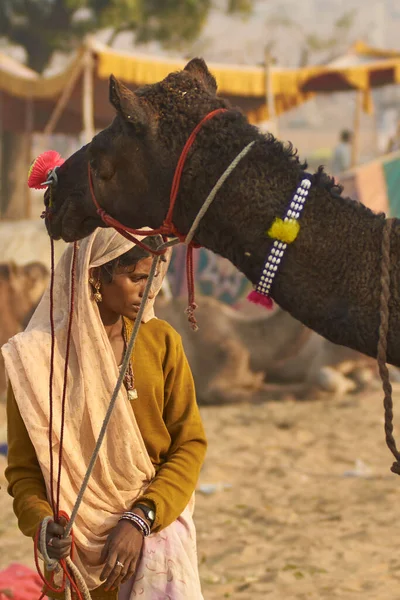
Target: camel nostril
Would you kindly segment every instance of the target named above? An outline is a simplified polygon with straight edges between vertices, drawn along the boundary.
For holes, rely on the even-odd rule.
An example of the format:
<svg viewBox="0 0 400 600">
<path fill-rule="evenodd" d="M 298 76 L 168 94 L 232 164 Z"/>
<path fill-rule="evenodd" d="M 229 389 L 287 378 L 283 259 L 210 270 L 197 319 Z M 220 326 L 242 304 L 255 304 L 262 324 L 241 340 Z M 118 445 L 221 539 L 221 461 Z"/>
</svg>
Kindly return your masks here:
<svg viewBox="0 0 400 600">
<path fill-rule="evenodd" d="M 44 195 L 44 204 L 46 208 L 48 208 L 50 204 L 50 192 L 49 188 L 47 188 Z"/>
</svg>

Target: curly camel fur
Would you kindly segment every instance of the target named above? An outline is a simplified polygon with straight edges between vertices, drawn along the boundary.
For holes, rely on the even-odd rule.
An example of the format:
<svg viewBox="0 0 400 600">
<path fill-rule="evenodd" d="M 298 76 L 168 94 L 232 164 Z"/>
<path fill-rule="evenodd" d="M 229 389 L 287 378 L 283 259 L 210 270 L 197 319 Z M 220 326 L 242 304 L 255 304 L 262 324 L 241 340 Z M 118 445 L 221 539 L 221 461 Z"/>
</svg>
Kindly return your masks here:
<svg viewBox="0 0 400 600">
<path fill-rule="evenodd" d="M 83 237 L 102 224 L 90 197 L 87 173 L 88 161 L 92 170 L 96 197 L 105 210 L 129 227 L 160 226 L 166 214 L 172 178 L 183 145 L 198 122 L 210 111 L 228 105 L 216 93 L 215 81 L 202 59 L 193 59 L 182 71 L 171 74 L 161 82 L 138 89 L 134 94 L 112 77 L 110 81 L 110 99 L 116 110 L 116 117 L 109 127 L 95 136 L 92 142 L 70 157 L 59 170 L 51 214 L 47 226 L 51 236 L 69 241 Z M 312 177 L 313 184 L 302 216 L 300 233 L 295 243 L 289 247 L 273 287 L 272 296 L 281 307 L 307 326 L 332 341 L 375 357 L 378 344 L 381 244 L 385 215 L 377 215 L 364 206 L 341 196 L 341 189 L 320 169 Z M 282 216 L 306 168 L 290 145 L 285 145 L 270 135 L 263 136 L 238 110 L 232 109 L 205 124 L 198 136 L 185 167 L 173 220 L 181 233 L 186 233 L 215 182 L 237 154 L 253 139 L 256 143 L 224 185 L 200 225 L 195 238 L 198 243 L 227 258 L 254 283 L 258 281 L 271 241 L 265 234 L 275 217 Z M 391 242 L 391 295 L 387 358 L 392 364 L 400 365 L 400 249 L 399 223 L 395 222 Z"/>
</svg>

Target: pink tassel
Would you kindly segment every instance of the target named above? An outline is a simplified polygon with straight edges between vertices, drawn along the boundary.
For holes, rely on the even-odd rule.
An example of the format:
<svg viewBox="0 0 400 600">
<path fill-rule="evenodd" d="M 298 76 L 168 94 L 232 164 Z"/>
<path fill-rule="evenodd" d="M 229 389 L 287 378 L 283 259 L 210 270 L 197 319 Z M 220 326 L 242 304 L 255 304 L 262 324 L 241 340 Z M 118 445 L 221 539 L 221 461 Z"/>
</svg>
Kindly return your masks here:
<svg viewBox="0 0 400 600">
<path fill-rule="evenodd" d="M 269 310 L 273 309 L 273 303 L 272 299 L 268 296 L 261 294 L 255 290 L 252 290 L 247 297 L 248 298 L 246 299 L 255 304 L 263 306 Z"/>
</svg>

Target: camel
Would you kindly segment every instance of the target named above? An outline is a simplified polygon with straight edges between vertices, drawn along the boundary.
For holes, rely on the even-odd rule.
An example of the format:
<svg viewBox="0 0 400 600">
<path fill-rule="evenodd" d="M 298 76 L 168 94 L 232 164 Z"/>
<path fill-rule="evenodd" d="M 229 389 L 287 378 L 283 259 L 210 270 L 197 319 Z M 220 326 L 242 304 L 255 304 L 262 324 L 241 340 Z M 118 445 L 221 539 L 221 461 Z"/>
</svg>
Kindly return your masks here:
<svg viewBox="0 0 400 600">
<path fill-rule="evenodd" d="M 330 343 L 304 326 L 280 308 L 269 316 L 249 317 L 213 298 L 202 296 L 199 303 L 198 316 L 202 326 L 197 333 L 187 327 L 184 298 L 158 299 L 156 307 L 157 316 L 171 324 L 180 334 L 194 377 L 199 404 L 224 404 L 243 401 L 256 402 L 290 396 L 300 398 L 324 391 L 337 395 L 352 391 L 357 391 L 371 380 L 371 360 L 352 350 Z"/>
<path fill-rule="evenodd" d="M 140 88 L 133 93 L 114 78 L 110 78 L 110 100 L 117 112 L 113 122 L 67 160 L 57 171 L 58 181 L 52 188 L 52 200 L 46 221 L 49 234 L 55 239 L 77 240 L 91 233 L 95 227 L 104 225 L 91 198 L 88 180 L 88 166 L 92 175 L 94 192 L 100 206 L 126 226 L 138 228 L 144 226 L 156 228 L 162 224 L 168 209 L 171 183 L 182 148 L 195 127 L 211 111 L 223 108 L 228 110 L 206 122 L 201 129 L 189 154 L 183 173 L 173 217 L 176 228 L 183 236 L 187 233 L 214 184 L 232 161 L 251 141 L 255 144 L 226 181 L 199 225 L 194 239 L 197 243 L 227 258 L 255 285 L 259 280 L 272 243 L 266 232 L 277 217 L 282 218 L 307 168 L 300 160 L 290 144 L 285 145 L 270 135 L 264 135 L 248 123 L 244 115 L 217 96 L 217 83 L 202 59 L 192 59 L 182 71 L 169 74 L 163 81 Z M 381 256 L 381 248 L 385 217 L 348 198 L 341 197 L 341 190 L 321 167 L 316 173 L 308 175 L 312 184 L 300 221 L 300 231 L 295 242 L 288 247 L 273 285 L 271 295 L 278 305 L 304 324 L 329 340 L 375 358 L 378 344 Z M 387 360 L 400 367 L 400 245 L 399 224 L 396 220 L 391 237 L 391 294 Z M 45 202 L 49 205 L 50 192 L 45 193 Z"/>
<path fill-rule="evenodd" d="M 6 263 L 0 263 L 0 300 L 2 309 L 0 315 L 0 346 L 7 342 L 10 337 L 23 330 L 27 324 L 33 311 L 36 307 L 47 285 L 49 277 L 49 273 L 46 267 L 40 262 L 32 262 L 23 266 L 17 265 L 11 261 Z M 2 356 L 0 354 L 0 398 L 5 392 L 6 383 L 4 365 Z"/>
</svg>

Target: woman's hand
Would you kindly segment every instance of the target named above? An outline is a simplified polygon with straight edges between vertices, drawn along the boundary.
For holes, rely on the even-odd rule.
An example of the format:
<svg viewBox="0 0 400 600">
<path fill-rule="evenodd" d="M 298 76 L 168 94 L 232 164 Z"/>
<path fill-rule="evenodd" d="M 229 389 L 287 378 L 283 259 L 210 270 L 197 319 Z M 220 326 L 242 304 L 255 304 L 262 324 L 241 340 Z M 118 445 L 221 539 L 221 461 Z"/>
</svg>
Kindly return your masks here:
<svg viewBox="0 0 400 600">
<path fill-rule="evenodd" d="M 143 535 L 132 523 L 127 520 L 120 520 L 108 537 L 101 556 L 101 562 L 106 563 L 100 576 L 100 580 L 105 582 L 105 590 L 114 589 L 131 578 L 135 573 L 141 553 L 143 542 Z"/>
<path fill-rule="evenodd" d="M 63 538 L 67 521 L 64 517 L 60 517 L 59 523 L 52 521 L 48 523 L 46 535 L 46 549 L 50 558 L 58 560 L 67 558 L 70 554 L 72 539 L 71 537 Z"/>
</svg>

